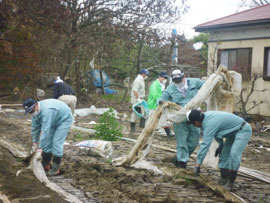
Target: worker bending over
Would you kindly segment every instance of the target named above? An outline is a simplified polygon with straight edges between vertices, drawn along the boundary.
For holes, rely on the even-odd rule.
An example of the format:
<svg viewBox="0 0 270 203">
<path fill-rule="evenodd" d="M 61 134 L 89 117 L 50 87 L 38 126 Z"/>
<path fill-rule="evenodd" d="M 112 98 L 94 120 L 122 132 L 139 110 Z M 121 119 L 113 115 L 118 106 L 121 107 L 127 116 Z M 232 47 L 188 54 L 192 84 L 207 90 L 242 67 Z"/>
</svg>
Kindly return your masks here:
<svg viewBox="0 0 270 203">
<path fill-rule="evenodd" d="M 73 116 L 70 109 L 64 102 L 54 99 L 48 99 L 38 102 L 31 98 L 24 101 L 23 106 L 25 110 L 25 114 L 29 113 L 32 114 L 32 131 L 31 131 L 33 146 L 32 144 L 32 148 L 35 152 L 38 148 L 42 148 L 42 164 L 45 170 L 49 170 L 47 174 L 50 176 L 58 175 L 60 173 L 59 168 L 63 154 L 64 141 L 65 141 L 70 128 L 73 122 Z M 51 168 L 50 162 L 53 157 L 53 162 Z"/>
<path fill-rule="evenodd" d="M 197 155 L 197 160 L 195 169 L 195 173 L 198 175 L 200 172 L 200 167 L 205 157 L 214 138 L 216 139 L 219 144 L 219 146 L 216 151 L 216 155 L 220 153 L 219 158 L 219 162 L 218 166 L 221 173 L 221 177 L 219 183 L 229 190 L 232 190 L 234 183 L 236 179 L 242 156 L 242 154 L 251 137 L 252 133 L 252 129 L 250 125 L 246 123 L 244 119 L 231 113 L 224 112 L 220 111 L 210 111 L 203 113 L 198 110 L 192 110 L 186 113 L 187 119 L 194 125 L 198 127 L 202 127 L 203 131 L 203 141 L 200 145 Z M 223 145 L 223 138 L 227 139 Z"/>
</svg>

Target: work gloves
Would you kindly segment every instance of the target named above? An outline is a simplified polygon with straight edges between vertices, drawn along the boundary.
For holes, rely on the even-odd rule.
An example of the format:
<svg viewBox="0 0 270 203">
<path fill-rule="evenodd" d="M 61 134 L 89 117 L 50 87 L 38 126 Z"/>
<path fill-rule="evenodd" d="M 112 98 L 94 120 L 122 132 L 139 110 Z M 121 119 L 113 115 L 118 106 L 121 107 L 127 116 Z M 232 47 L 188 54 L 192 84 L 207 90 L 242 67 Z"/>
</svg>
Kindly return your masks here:
<svg viewBox="0 0 270 203">
<path fill-rule="evenodd" d="M 158 103 L 160 105 L 164 104 L 166 102 L 163 100 L 159 100 Z"/>
<path fill-rule="evenodd" d="M 200 173 L 200 167 L 198 166 L 197 165 L 194 169 L 194 172 L 198 177 Z"/>
<path fill-rule="evenodd" d="M 39 147 L 39 146 L 37 142 L 34 142 L 32 145 L 31 153 L 33 153 L 37 151 Z"/>
<path fill-rule="evenodd" d="M 221 154 L 222 148 L 223 148 L 223 144 L 219 144 L 219 147 L 216 149 L 215 153 L 215 157 L 216 157 Z"/>
</svg>

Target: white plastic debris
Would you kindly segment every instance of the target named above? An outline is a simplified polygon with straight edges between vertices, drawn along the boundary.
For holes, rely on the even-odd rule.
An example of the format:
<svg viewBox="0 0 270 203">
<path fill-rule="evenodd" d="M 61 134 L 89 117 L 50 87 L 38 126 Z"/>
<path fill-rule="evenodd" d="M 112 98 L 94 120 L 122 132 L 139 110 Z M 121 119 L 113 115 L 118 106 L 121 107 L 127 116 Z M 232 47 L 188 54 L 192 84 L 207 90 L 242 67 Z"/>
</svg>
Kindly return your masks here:
<svg viewBox="0 0 270 203">
<path fill-rule="evenodd" d="M 89 124 L 92 125 L 98 124 L 94 121 L 90 121 Z"/>
<path fill-rule="evenodd" d="M 78 147 L 80 147 L 79 148 L 90 152 L 90 155 L 98 155 L 98 156 L 107 158 L 111 157 L 113 151 L 111 142 L 107 141 L 97 140 L 86 140 L 74 145 Z"/>
<path fill-rule="evenodd" d="M 38 89 L 36 89 L 37 93 L 37 97 L 44 97 L 45 95 L 45 91 L 41 89 L 36 88 Z"/>
<path fill-rule="evenodd" d="M 144 160 L 140 160 L 131 165 L 131 167 L 142 169 L 144 169 L 152 171 L 156 174 L 159 175 L 164 175 L 164 173 L 159 169 L 158 168 L 158 167 L 154 165 L 150 162 L 148 162 Z"/>
<path fill-rule="evenodd" d="M 75 109 L 75 114 L 82 117 L 85 116 L 92 114 L 97 115 L 101 115 L 105 113 L 105 112 L 109 110 L 109 108 L 97 108 L 93 105 L 89 108 Z M 117 114 L 119 113 L 115 110 L 114 111 L 115 118 L 118 118 Z"/>
</svg>

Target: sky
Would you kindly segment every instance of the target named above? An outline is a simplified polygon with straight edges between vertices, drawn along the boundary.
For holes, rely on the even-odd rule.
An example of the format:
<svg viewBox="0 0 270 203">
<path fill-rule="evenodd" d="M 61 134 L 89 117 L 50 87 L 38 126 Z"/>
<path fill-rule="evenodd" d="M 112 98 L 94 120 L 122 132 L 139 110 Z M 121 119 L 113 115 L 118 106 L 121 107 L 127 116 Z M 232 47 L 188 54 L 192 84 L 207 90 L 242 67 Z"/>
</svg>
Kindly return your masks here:
<svg viewBox="0 0 270 203">
<path fill-rule="evenodd" d="M 213 20 L 229 15 L 236 13 L 234 12 L 239 12 L 241 11 L 238 7 L 240 0 L 188 0 L 188 4 L 190 7 L 188 11 L 182 18 L 180 22 L 175 25 L 174 25 L 176 30 L 177 28 L 177 32 L 178 34 L 182 34 L 184 33 L 187 39 L 191 39 L 194 36 L 199 34 L 194 31 L 193 27 L 200 24 Z"/>
</svg>

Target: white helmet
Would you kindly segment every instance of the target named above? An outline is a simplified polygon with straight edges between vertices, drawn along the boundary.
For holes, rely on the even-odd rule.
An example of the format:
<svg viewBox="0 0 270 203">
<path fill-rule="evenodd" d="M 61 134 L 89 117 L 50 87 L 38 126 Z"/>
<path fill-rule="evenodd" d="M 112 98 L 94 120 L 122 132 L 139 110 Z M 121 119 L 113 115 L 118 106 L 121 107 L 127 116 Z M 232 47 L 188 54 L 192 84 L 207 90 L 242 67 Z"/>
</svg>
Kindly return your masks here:
<svg viewBox="0 0 270 203">
<path fill-rule="evenodd" d="M 180 83 L 182 80 L 184 76 L 184 72 L 182 70 L 178 69 L 177 69 L 172 72 L 172 76 L 170 77 L 172 77 L 172 81 L 176 83 Z"/>
</svg>

